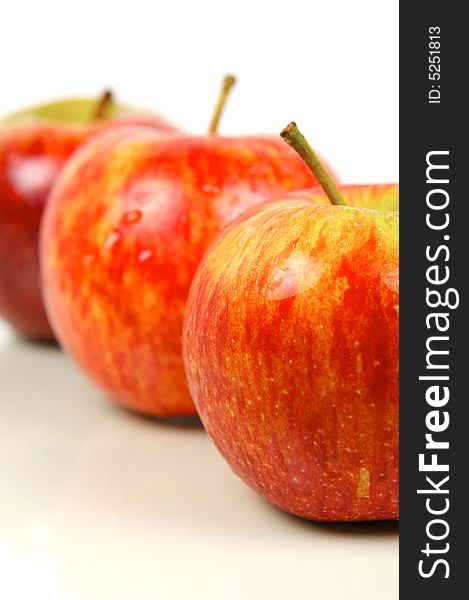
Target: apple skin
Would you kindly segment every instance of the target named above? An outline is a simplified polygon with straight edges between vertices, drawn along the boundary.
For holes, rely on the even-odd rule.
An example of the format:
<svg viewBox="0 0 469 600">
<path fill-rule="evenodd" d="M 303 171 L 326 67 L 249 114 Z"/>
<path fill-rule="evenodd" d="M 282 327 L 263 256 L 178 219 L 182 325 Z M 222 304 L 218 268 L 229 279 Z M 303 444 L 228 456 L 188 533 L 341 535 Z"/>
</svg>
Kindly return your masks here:
<svg viewBox="0 0 469 600">
<path fill-rule="evenodd" d="M 183 336 L 184 361 L 191 394 L 206 430 L 236 474 L 261 495 L 285 511 L 316 521 L 337 521 L 398 519 L 398 212 L 398 187 L 393 185 L 370 186 L 345 186 L 340 189 L 348 207 L 332 206 L 322 191 L 290 194 L 286 199 L 254 209 L 231 224 L 208 250 L 194 278 L 187 304 Z"/>
<path fill-rule="evenodd" d="M 51 188 L 65 162 L 78 146 L 94 135 L 106 129 L 131 123 L 146 125 L 162 131 L 170 131 L 175 129 L 160 117 L 117 105 L 110 107 L 109 119 L 94 122 L 91 116 L 97 100 L 80 99 L 63 101 L 18 113 L 0 124 L 0 315 L 24 335 L 40 340 L 53 340 L 53 335 L 44 310 L 41 292 L 38 256 L 38 238 L 41 216 Z"/>
<path fill-rule="evenodd" d="M 158 416 L 196 415 L 183 369 L 181 340 L 183 314 L 192 277 L 205 250 L 218 231 L 245 210 L 287 190 L 313 185 L 317 183 L 300 158 L 277 137 L 252 137 L 240 138 L 171 136 L 165 139 L 146 131 L 131 128 L 97 137 L 75 154 L 64 169 L 53 191 L 44 217 L 41 244 L 43 283 L 48 313 L 59 341 L 80 366 L 113 400 L 138 412 Z"/>
</svg>

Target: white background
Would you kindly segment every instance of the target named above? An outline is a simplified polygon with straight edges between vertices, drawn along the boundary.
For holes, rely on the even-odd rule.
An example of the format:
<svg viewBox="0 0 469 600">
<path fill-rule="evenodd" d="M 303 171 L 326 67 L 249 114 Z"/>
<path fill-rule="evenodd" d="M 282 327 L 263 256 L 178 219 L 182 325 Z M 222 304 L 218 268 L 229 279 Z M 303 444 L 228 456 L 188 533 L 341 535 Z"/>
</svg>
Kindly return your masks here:
<svg viewBox="0 0 469 600">
<path fill-rule="evenodd" d="M 391 600 L 397 598 L 398 545 L 396 527 L 388 525 L 316 525 L 290 517 L 267 505 L 232 475 L 200 428 L 177 427 L 140 419 L 108 405 L 58 349 L 25 344 L 0 323 L 0 597 L 10 600 L 128 600 L 203 600 L 314 598 L 321 600 Z M 183 0 L 109 2 L 43 0 L 2 3 L 0 11 L 0 48 L 1 66 L 0 114 L 57 97 L 97 93 L 110 85 L 122 100 L 158 110 L 189 132 L 205 132 L 223 74 L 234 71 L 239 79 L 220 128 L 227 134 L 280 131 L 290 120 L 296 120 L 314 146 L 328 159 L 344 182 L 385 182 L 398 180 L 398 5 L 397 1 L 233 1 Z"/>
<path fill-rule="evenodd" d="M 295 120 L 315 147 L 331 161 L 344 182 L 390 182 L 398 180 L 398 0 L 241 0 L 228 2 L 221 0 L 133 0 L 106 2 L 95 0 L 49 0 L 31 1 L 2 2 L 0 46 L 1 74 L 0 114 L 37 102 L 66 95 L 97 94 L 105 87 L 111 86 L 120 99 L 158 110 L 189 131 L 203 133 L 207 128 L 222 76 L 229 71 L 237 74 L 239 80 L 223 120 L 221 130 L 228 134 L 264 132 L 279 132 L 288 122 Z"/>
</svg>

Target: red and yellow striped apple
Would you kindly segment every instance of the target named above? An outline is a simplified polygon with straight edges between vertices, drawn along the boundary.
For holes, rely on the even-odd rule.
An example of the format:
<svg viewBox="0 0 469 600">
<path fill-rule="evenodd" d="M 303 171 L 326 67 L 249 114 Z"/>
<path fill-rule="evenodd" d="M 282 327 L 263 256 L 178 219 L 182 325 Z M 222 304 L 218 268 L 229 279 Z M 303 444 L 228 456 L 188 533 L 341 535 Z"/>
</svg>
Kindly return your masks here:
<svg viewBox="0 0 469 600">
<path fill-rule="evenodd" d="M 38 235 L 41 216 L 51 188 L 65 162 L 78 146 L 95 134 L 106 129 L 131 123 L 148 125 L 159 130 L 175 130 L 160 117 L 115 104 L 107 92 L 99 101 L 88 99 L 67 100 L 42 106 L 15 114 L 0 124 L 0 315 L 7 320 L 21 333 L 37 339 L 52 339 L 53 335 L 44 311 L 41 293 L 38 259 Z"/>
<path fill-rule="evenodd" d="M 70 159 L 53 191 L 45 214 L 42 232 L 42 267 L 46 304 L 54 329 L 60 342 L 87 374 L 115 401 L 141 413 L 176 416 L 197 414 L 188 391 L 183 368 L 181 342 L 183 313 L 192 276 L 207 246 L 219 230 L 246 209 L 265 201 L 274 194 L 315 184 L 316 180 L 298 156 L 278 138 L 260 136 L 229 138 L 212 135 L 202 137 L 168 136 L 165 140 L 149 131 L 130 128 L 97 137 Z"/>
<path fill-rule="evenodd" d="M 289 512 L 313 520 L 369 520 L 398 518 L 398 187 L 394 185 L 358 185 L 335 188 L 330 197 L 346 205 L 334 205 L 323 191 L 304 191 L 285 195 L 284 199 L 255 208 L 226 228 L 204 257 L 193 280 L 186 311 L 183 338 L 185 368 L 192 396 L 205 428 L 236 474 L 272 503 Z M 284 135 L 299 139 L 292 125 Z"/>
</svg>

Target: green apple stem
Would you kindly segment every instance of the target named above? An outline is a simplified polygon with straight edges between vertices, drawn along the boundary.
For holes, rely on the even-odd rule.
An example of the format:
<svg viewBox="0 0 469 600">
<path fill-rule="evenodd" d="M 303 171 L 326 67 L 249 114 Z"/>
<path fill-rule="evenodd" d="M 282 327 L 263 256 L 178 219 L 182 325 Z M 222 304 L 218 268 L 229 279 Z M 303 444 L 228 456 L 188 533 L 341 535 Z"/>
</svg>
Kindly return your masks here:
<svg viewBox="0 0 469 600">
<path fill-rule="evenodd" d="M 330 200 L 332 204 L 336 205 L 345 206 L 343 198 L 334 180 L 324 165 L 306 139 L 298 128 L 296 123 L 292 122 L 288 126 L 284 128 L 280 135 L 303 159 L 314 175 L 319 182 L 324 191 Z"/>
<path fill-rule="evenodd" d="M 105 90 L 100 97 L 97 102 L 96 107 L 94 111 L 92 119 L 95 120 L 103 120 L 107 118 L 107 114 L 109 109 L 113 103 L 114 99 L 113 98 L 113 94 L 111 90 Z"/>
<path fill-rule="evenodd" d="M 226 103 L 230 91 L 236 82 L 235 76 L 231 75 L 227 75 L 224 79 L 222 89 L 215 110 L 210 126 L 209 133 L 216 135 L 221 115 Z"/>
</svg>

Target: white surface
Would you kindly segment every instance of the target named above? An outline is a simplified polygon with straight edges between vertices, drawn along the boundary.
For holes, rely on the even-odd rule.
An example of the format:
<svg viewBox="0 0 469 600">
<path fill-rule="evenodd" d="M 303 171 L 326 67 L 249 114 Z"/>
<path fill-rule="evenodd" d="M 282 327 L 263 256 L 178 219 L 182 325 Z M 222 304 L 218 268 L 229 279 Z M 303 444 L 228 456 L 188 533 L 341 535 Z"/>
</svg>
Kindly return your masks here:
<svg viewBox="0 0 469 600">
<path fill-rule="evenodd" d="M 0 322 L 0 598 L 7 600 L 194 600 L 283 600 L 290 598 L 329 600 L 396 600 L 398 596 L 398 536 L 395 524 L 318 525 L 292 517 L 268 505 L 232 474 L 200 427 L 177 425 L 136 417 L 107 403 L 57 348 L 33 345 L 15 337 Z"/>
<path fill-rule="evenodd" d="M 159 110 L 188 131 L 202 132 L 206 130 L 223 74 L 234 71 L 239 79 L 221 124 L 221 131 L 230 134 L 280 131 L 288 122 L 295 120 L 314 146 L 327 157 L 344 182 L 389 182 L 398 180 L 398 0 L 173 0 L 169 2 L 145 0 L 110 1 L 16 0 L 0 3 L 2 73 L 0 101 L 0 115 L 23 106 L 66 95 L 97 94 L 106 86 L 111 86 L 122 99 Z"/>
</svg>

